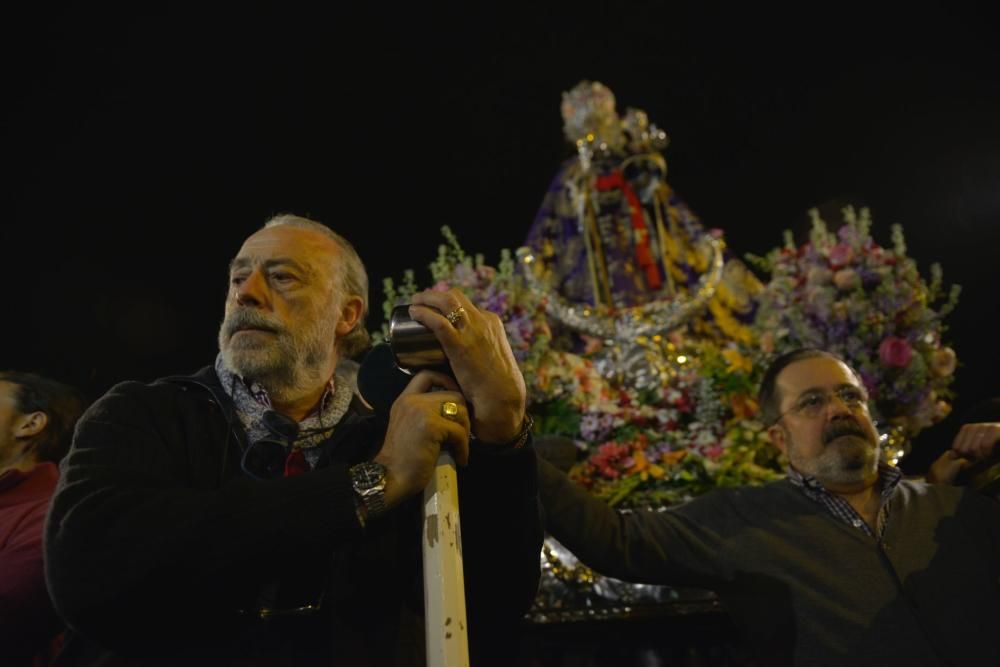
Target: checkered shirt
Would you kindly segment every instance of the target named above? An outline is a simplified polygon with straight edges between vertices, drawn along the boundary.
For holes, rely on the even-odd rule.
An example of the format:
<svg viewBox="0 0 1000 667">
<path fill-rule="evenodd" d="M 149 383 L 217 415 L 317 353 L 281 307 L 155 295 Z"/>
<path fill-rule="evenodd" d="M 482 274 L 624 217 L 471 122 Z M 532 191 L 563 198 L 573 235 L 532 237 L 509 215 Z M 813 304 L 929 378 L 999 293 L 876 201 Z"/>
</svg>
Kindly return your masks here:
<svg viewBox="0 0 1000 667">
<path fill-rule="evenodd" d="M 834 517 L 864 532 L 869 536 L 875 538 L 876 534 L 852 506 L 840 496 L 830 492 L 813 476 L 803 475 L 789 466 L 787 473 L 789 480 L 801 489 L 807 497 L 823 506 Z M 877 517 L 877 538 L 881 540 L 889 514 L 889 500 L 903 475 L 898 468 L 880 462 L 878 466 L 881 504 Z"/>
</svg>

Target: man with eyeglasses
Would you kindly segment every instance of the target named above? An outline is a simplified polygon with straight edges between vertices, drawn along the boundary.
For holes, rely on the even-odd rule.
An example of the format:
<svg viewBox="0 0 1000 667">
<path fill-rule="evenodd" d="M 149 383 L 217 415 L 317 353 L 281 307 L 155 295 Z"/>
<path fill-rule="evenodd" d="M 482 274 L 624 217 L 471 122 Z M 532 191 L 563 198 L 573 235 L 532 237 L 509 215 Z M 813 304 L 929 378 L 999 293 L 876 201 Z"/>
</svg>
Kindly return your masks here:
<svg viewBox="0 0 1000 667">
<path fill-rule="evenodd" d="M 1000 664 L 1000 647 L 993 634 L 1000 623 L 1000 505 L 968 489 L 903 479 L 899 471 L 879 459 L 878 435 L 868 411 L 866 392 L 857 374 L 839 358 L 822 350 L 802 349 L 776 359 L 765 374 L 760 391 L 761 412 L 772 440 L 789 460 L 788 478 L 759 487 L 716 490 L 669 511 L 618 513 L 580 489 L 549 464 L 540 461 L 540 490 L 548 530 L 586 563 L 605 575 L 644 583 L 697 586 L 714 590 L 765 665 L 947 665 Z M 1000 424 L 976 425 L 981 453 L 1000 438 Z"/>
<path fill-rule="evenodd" d="M 416 374 L 386 414 L 373 414 L 361 403 L 341 362 L 366 348 L 367 277 L 360 259 L 347 241 L 318 222 L 287 215 L 274 218 L 245 241 L 230 266 L 229 287 L 215 364 L 191 376 L 169 377 L 151 384 L 128 382 L 114 387 L 81 419 L 47 523 L 47 581 L 57 607 L 71 629 L 59 664 L 100 665 L 414 665 L 423 663 L 420 491 L 428 484 L 442 446 L 450 449 L 458 463 L 470 654 L 475 664 L 508 664 L 520 618 L 532 601 L 538 580 L 541 531 L 524 383 L 497 316 L 479 311 L 457 290 L 416 294 L 410 314 L 434 332 L 449 358 L 453 376 L 427 371 Z"/>
</svg>

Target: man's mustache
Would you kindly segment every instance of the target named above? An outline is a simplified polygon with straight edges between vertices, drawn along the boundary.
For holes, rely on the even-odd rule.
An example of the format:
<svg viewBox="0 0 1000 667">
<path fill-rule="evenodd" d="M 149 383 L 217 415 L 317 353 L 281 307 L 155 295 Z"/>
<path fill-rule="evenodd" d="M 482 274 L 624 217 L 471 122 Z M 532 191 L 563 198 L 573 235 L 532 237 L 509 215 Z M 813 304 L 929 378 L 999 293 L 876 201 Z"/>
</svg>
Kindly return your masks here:
<svg viewBox="0 0 1000 667">
<path fill-rule="evenodd" d="M 276 333 L 284 333 L 285 331 L 281 324 L 273 320 L 256 310 L 247 308 L 240 308 L 242 309 L 232 311 L 223 323 L 223 331 L 225 338 L 229 338 L 238 331 L 249 329 L 255 329 L 268 331 Z"/>
<path fill-rule="evenodd" d="M 837 438 L 847 435 L 851 435 L 866 438 L 868 434 L 857 421 L 852 418 L 847 417 L 843 417 L 833 422 L 823 433 L 823 443 L 828 444 Z"/>
</svg>

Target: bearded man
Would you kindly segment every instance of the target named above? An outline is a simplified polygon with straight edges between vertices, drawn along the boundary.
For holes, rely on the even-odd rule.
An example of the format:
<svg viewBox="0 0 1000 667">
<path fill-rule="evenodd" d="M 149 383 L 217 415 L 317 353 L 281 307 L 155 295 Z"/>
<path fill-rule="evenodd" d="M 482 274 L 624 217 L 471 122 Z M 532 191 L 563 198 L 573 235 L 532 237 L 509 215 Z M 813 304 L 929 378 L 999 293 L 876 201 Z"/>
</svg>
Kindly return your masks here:
<svg viewBox="0 0 1000 667">
<path fill-rule="evenodd" d="M 386 416 L 369 413 L 339 362 L 365 349 L 368 281 L 361 260 L 348 242 L 318 222 L 280 215 L 247 239 L 230 265 L 230 285 L 215 364 L 191 376 L 170 377 L 147 385 L 128 381 L 115 387 L 82 417 L 49 517 L 47 537 L 48 582 L 57 608 L 71 627 L 61 664 L 415 665 L 423 661 L 419 493 L 427 484 L 442 446 L 450 448 L 458 460 L 470 649 L 475 664 L 505 664 L 517 645 L 512 636 L 537 587 L 541 538 L 525 386 L 497 317 L 479 311 L 459 292 L 417 294 L 410 314 L 434 331 L 448 356 L 454 377 L 426 371 L 416 374 Z"/>
<path fill-rule="evenodd" d="M 548 530 L 595 570 L 621 579 L 656 584 L 691 585 L 714 590 L 759 655 L 761 665 L 945 665 L 1000 664 L 1000 648 L 991 632 L 1000 624 L 1000 505 L 968 489 L 903 479 L 899 470 L 879 460 L 878 435 L 868 411 L 868 396 L 857 374 L 842 359 L 821 350 L 801 349 L 774 360 L 761 382 L 760 405 L 772 441 L 788 457 L 788 478 L 759 487 L 717 490 L 665 512 L 618 513 L 574 485 L 553 466 L 540 462 L 540 490 Z M 963 433 L 955 451 L 971 451 L 963 442 L 978 441 L 981 455 L 1000 437 L 999 424 L 978 424 Z"/>
</svg>

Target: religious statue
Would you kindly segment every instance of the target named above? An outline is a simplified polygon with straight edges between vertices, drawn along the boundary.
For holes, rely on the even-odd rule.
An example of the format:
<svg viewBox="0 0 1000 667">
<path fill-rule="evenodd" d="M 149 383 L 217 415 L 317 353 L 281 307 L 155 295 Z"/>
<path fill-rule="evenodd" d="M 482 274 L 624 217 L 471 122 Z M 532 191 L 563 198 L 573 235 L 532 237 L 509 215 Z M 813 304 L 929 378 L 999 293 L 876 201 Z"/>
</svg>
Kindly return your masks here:
<svg viewBox="0 0 1000 667">
<path fill-rule="evenodd" d="M 648 349 L 642 350 L 642 362 L 636 356 L 647 340 L 688 326 L 688 333 L 738 340 L 747 338 L 746 324 L 753 315 L 753 296 L 761 286 L 740 261 L 728 255 L 719 230 L 708 231 L 667 182 L 667 163 L 662 151 L 670 143 L 666 133 L 650 121 L 645 111 L 630 108 L 619 118 L 613 92 L 599 82 L 584 81 L 563 95 L 561 109 L 566 137 L 576 149 L 576 154 L 562 164 L 551 184 L 519 253 L 529 280 L 546 295 L 550 317 L 581 335 L 620 345 L 615 362 L 621 376 L 636 379 L 624 366 L 646 369 Z"/>
</svg>

